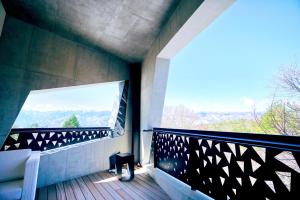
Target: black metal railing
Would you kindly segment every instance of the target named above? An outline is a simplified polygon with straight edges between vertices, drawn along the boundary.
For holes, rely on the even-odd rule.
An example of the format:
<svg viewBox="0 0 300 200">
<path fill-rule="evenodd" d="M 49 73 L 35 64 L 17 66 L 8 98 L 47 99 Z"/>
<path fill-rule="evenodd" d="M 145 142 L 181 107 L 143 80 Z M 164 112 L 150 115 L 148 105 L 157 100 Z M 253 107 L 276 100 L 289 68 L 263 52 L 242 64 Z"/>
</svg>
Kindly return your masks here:
<svg viewBox="0 0 300 200">
<path fill-rule="evenodd" d="M 65 146 L 82 142 L 110 136 L 112 131 L 109 127 L 88 127 L 86 128 L 35 128 L 13 129 L 11 130 L 4 144 L 1 149 L 2 151 L 20 149 L 28 149 L 43 151 Z"/>
<path fill-rule="evenodd" d="M 191 186 L 192 190 L 198 190 L 216 199 L 294 199 L 300 196 L 300 158 L 300 137 L 293 137 L 277 135 L 254 134 L 221 132 L 171 129 L 154 128 L 153 134 L 154 166 Z"/>
</svg>

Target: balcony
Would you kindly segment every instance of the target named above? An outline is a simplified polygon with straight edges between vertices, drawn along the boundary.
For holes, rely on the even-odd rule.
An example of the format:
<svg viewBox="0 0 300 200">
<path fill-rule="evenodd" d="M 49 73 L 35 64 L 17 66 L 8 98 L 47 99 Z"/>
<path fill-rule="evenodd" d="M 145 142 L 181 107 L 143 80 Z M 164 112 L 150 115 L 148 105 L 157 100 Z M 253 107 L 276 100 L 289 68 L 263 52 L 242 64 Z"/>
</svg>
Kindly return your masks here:
<svg viewBox="0 0 300 200">
<path fill-rule="evenodd" d="M 53 199 L 166 199 L 180 200 L 185 199 L 256 199 L 294 199 L 300 195 L 300 137 L 274 135 L 225 132 L 160 128 L 162 119 L 171 60 L 198 35 L 203 32 L 234 3 L 234 0 L 162 0 L 158 1 L 140 0 L 85 0 L 45 1 L 0 0 L 0 155 L 5 154 L 0 161 L 0 192 L 6 193 L 5 200 L 16 194 L 16 199 L 34 200 Z M 120 94 L 117 98 L 111 127 L 100 127 L 68 128 L 12 128 L 19 113 L 31 92 L 53 91 L 68 87 L 73 88 L 113 82 L 120 83 L 118 90 Z M 222 62 L 228 60 L 224 53 L 232 52 L 234 61 L 244 62 L 239 68 L 241 72 L 236 74 L 236 67 L 229 79 L 237 79 L 244 82 L 242 75 L 247 75 L 252 69 L 249 60 L 268 61 L 265 57 L 250 59 L 248 50 L 258 51 L 260 47 L 251 47 L 256 43 L 277 50 L 274 44 L 275 32 L 284 36 L 282 44 L 291 43 L 296 44 L 292 49 L 299 50 L 296 42 L 288 40 L 281 27 L 274 31 L 274 38 L 264 33 L 262 42 L 245 37 L 251 49 L 245 48 L 244 41 L 231 43 L 245 36 L 238 31 L 233 34 L 223 32 L 229 26 L 221 26 L 221 35 L 233 36 L 232 41 L 212 36 L 214 45 L 203 46 L 201 58 L 220 62 L 214 68 L 206 64 L 198 65 L 197 70 L 192 70 L 193 77 L 204 81 L 201 86 L 206 87 L 211 84 L 222 90 L 221 94 L 236 94 L 227 84 L 225 72 L 229 71 L 227 66 Z M 134 154 L 135 178 L 127 182 L 119 181 L 115 174 L 108 172 L 116 166 L 111 159 L 120 152 Z M 183 84 L 192 80 L 173 79 L 178 85 L 174 86 L 173 92 L 186 99 L 192 99 L 184 93 L 177 92 L 180 87 L 188 93 L 195 93 L 196 89 Z M 244 23 L 242 16 L 239 23 L 231 23 L 243 31 L 256 34 L 256 27 L 248 31 L 242 27 L 246 24 L 264 28 L 264 24 L 259 26 L 255 23 Z M 14 161 L 20 158 L 23 170 L 14 170 L 13 166 L 7 165 L 8 161 Z M 78 96 L 91 97 L 85 93 L 65 97 L 74 101 L 71 111 L 78 103 Z M 278 25 L 298 20 L 287 20 L 279 16 L 273 24 Z M 109 98 L 104 92 L 93 99 L 98 103 Z M 266 22 L 260 18 L 269 12 L 254 10 L 258 21 Z M 27 157 L 9 155 L 14 150 L 23 150 Z M 262 48 L 272 61 L 282 53 L 272 53 Z M 210 103 L 214 99 L 221 99 L 201 93 L 203 99 Z M 238 51 L 247 50 L 244 56 L 237 56 L 229 47 Z M 201 72 L 203 68 L 210 68 L 210 78 Z M 246 13 L 251 19 L 255 18 L 243 9 L 235 19 Z M 1 178 L 12 172 L 18 172 L 17 176 Z M 214 56 L 217 49 L 221 51 L 222 57 Z M 212 105 L 214 111 L 220 112 L 220 107 Z M 248 85 L 258 85 L 246 78 Z M 276 8 L 284 11 L 282 2 Z M 224 48 L 219 48 L 223 41 L 227 42 Z M 252 103 L 251 99 L 244 97 L 245 102 Z M 166 118 L 170 124 L 175 123 L 171 118 Z M 179 73 L 180 78 L 191 78 Z M 52 127 L 46 122 L 40 126 Z M 28 181 L 28 177 L 35 177 L 32 182 Z M 202 54 L 205 52 L 213 52 L 208 56 Z M 30 125 L 38 124 L 31 119 Z M 208 89 L 210 94 L 218 92 Z M 17 191 L 10 193 L 10 187 Z M 201 107 L 208 107 L 204 102 Z M 27 195 L 30 188 L 32 195 Z M 294 28 L 300 26 L 289 24 Z M 243 72 L 244 66 L 249 68 Z M 257 64 L 257 71 L 261 70 Z M 28 164 L 27 170 L 23 169 Z"/>
<path fill-rule="evenodd" d="M 152 159 L 150 166 L 154 165 L 154 169 L 150 167 L 136 170 L 137 177 L 131 182 L 121 182 L 113 175 L 104 171 L 77 178 L 40 188 L 37 192 L 38 199 L 53 199 L 133 199 L 167 199 L 171 198 L 164 192 L 166 185 L 160 176 L 169 176 L 175 178 L 174 185 L 178 181 L 190 188 L 194 192 L 199 191 L 208 198 L 221 199 L 247 199 L 248 197 L 260 199 L 292 199 L 295 195 L 299 195 L 298 187 L 300 178 L 299 160 L 300 156 L 300 137 L 294 137 L 275 135 L 236 133 L 172 129 L 154 128 L 153 132 L 151 153 Z M 66 128 L 64 129 L 13 129 L 4 145 L 4 150 L 29 148 L 49 152 L 61 149 L 82 143 L 89 142 L 103 138 L 111 139 L 111 130 L 107 128 Z M 164 175 L 155 175 L 153 180 L 148 173 L 154 175 L 156 171 Z M 147 133 L 152 135 L 152 130 Z"/>
</svg>

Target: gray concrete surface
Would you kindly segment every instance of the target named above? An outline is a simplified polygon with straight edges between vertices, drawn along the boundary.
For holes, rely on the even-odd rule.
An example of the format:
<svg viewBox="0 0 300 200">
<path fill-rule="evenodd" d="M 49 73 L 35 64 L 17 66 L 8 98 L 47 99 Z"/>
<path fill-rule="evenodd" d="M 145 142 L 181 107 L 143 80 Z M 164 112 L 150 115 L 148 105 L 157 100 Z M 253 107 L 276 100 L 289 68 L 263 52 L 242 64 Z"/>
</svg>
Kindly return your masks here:
<svg viewBox="0 0 300 200">
<path fill-rule="evenodd" d="M 180 0 L 108 0 L 69 0 L 65 1 L 59 0 L 51 0 L 47 1 L 43 0 L 28 1 L 20 0 L 2 0 L 4 7 L 8 14 L 16 17 L 30 23 L 61 35 L 62 36 L 78 42 L 106 49 L 108 51 L 132 62 L 141 61 L 160 31 L 162 27 Z"/>
<path fill-rule="evenodd" d="M 201 5 L 193 14 L 175 34 L 167 44 L 163 48 L 158 55 L 158 57 L 163 58 L 169 59 L 173 57 L 183 48 L 195 37 L 215 20 L 225 10 L 235 2 L 235 0 L 205 0 Z"/>
<path fill-rule="evenodd" d="M 130 140 L 128 140 L 128 135 L 124 135 L 119 137 L 106 139 L 99 139 L 73 145 L 68 146 L 61 148 L 48 151 L 42 153 L 40 162 L 38 180 L 37 187 L 42 187 L 74 178 L 93 173 L 109 169 L 109 156 L 115 153 L 120 152 L 124 152 L 128 151 L 128 146 L 130 146 Z"/>
<path fill-rule="evenodd" d="M 154 42 L 151 47 L 142 63 L 141 88 L 141 139 L 140 158 L 142 163 L 149 163 L 150 159 L 150 151 L 152 134 L 148 132 L 142 132 L 142 130 L 152 129 L 154 127 L 160 127 L 161 119 L 163 110 L 170 60 L 186 45 L 198 34 L 203 30 L 227 8 L 235 1 L 233 0 L 209 0 L 205 1 L 201 0 L 191 0 L 187 1 L 180 1 L 180 2 Z"/>
<path fill-rule="evenodd" d="M 2 29 L 4 22 L 6 14 L 5 10 L 4 9 L 1 0 L 0 3 L 0 36 L 1 38 Z"/>
<path fill-rule="evenodd" d="M 197 191 L 192 191 L 190 186 L 180 181 L 161 170 L 156 168 L 152 168 L 150 172 L 150 174 L 160 186 L 168 195 L 172 200 L 213 200 L 212 198 L 201 192 L 196 190 Z"/>
<path fill-rule="evenodd" d="M 130 65 L 123 60 L 115 56 L 63 38 L 57 35 L 24 22 L 10 16 L 6 16 L 2 34 L 0 41 L 0 103 L 1 107 L 0 112 L 0 145 L 2 145 L 14 122 L 28 94 L 32 90 L 36 90 L 78 85 L 96 83 L 125 80 L 130 80 Z M 128 110 L 126 120 L 126 129 L 127 135 L 131 140 L 131 97 L 129 96 Z M 127 150 L 130 151 L 131 144 Z"/>
</svg>

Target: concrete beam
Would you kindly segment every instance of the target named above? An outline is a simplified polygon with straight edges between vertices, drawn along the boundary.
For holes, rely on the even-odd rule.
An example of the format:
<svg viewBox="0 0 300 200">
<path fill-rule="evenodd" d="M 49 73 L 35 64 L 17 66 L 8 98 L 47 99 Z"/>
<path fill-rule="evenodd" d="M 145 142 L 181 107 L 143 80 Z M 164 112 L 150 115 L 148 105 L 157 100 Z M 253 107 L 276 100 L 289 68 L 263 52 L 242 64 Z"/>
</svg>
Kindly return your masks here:
<svg viewBox="0 0 300 200">
<path fill-rule="evenodd" d="M 1 38 L 2 29 L 4 22 L 6 14 L 5 10 L 4 9 L 1 0 L 0 3 L 0 36 Z"/>
<path fill-rule="evenodd" d="M 183 48 L 195 37 L 214 21 L 220 14 L 232 4 L 236 0 L 206 0 L 201 5 L 184 24 L 176 33 L 170 40 L 167 44 L 160 52 L 157 56 L 161 58 L 171 59 L 173 57 Z"/>
</svg>

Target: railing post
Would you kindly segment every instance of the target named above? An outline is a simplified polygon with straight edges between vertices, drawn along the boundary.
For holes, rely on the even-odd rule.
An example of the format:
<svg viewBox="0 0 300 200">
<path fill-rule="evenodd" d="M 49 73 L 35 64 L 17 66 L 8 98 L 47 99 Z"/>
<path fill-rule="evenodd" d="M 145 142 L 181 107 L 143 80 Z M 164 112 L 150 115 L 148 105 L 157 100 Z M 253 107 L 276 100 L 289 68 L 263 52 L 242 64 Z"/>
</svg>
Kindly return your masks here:
<svg viewBox="0 0 300 200">
<path fill-rule="evenodd" d="M 195 191 L 196 190 L 195 175 L 196 174 L 194 174 L 196 170 L 195 167 L 195 160 L 196 158 L 195 159 L 196 144 L 195 146 L 196 139 L 192 137 L 189 137 L 189 152 L 190 156 L 189 165 L 188 170 L 189 168 L 189 178 L 190 182 L 191 190 Z"/>
<path fill-rule="evenodd" d="M 157 166 L 157 155 L 156 157 L 157 151 L 157 141 L 156 143 L 157 136 L 157 132 L 156 134 L 155 130 L 153 130 L 152 142 L 153 146 L 153 156 L 154 168 L 158 167 Z"/>
</svg>

